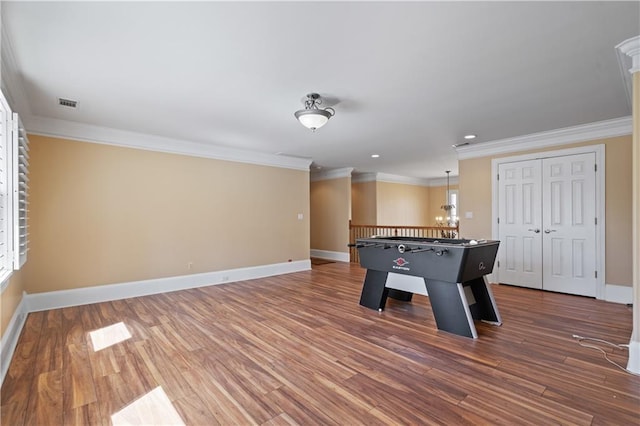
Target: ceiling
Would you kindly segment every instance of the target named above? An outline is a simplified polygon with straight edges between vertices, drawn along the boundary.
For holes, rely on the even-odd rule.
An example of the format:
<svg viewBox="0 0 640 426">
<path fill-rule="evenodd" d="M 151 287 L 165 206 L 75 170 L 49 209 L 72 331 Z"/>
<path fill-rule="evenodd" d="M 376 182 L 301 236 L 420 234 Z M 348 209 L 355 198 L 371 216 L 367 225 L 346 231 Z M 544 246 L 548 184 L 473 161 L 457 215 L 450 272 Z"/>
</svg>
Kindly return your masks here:
<svg viewBox="0 0 640 426">
<path fill-rule="evenodd" d="M 631 108 L 615 45 L 640 33 L 640 2 L 257 2 L 98 2 L 2 2 L 3 59 L 3 82 L 10 81 L 9 96 L 26 123 L 45 118 L 166 137 L 180 141 L 272 154 L 311 158 L 323 170 L 353 166 L 358 172 L 376 172 L 426 179 L 444 176 L 445 169 L 457 174 L 457 157 L 452 145 L 464 142 L 464 134 L 477 134 L 476 144 L 631 115 Z M 319 92 L 337 113 L 326 126 L 313 133 L 295 121 L 294 112 L 302 107 L 302 99 L 310 92 Z M 57 105 L 58 97 L 79 101 L 75 110 Z"/>
</svg>

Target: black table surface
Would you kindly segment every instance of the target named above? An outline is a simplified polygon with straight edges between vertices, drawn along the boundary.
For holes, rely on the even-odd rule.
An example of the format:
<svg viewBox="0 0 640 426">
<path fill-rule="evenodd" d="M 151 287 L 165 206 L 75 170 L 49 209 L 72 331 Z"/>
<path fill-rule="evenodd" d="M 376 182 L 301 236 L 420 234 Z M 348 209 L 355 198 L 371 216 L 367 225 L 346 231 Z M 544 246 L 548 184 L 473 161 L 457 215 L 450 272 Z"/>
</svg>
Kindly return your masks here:
<svg viewBox="0 0 640 426">
<path fill-rule="evenodd" d="M 497 240 L 486 240 L 452 239 L 417 237 L 374 237 L 357 239 L 356 246 L 359 252 L 361 266 L 369 269 L 410 275 L 456 283 L 469 281 L 492 272 L 499 244 Z"/>
<path fill-rule="evenodd" d="M 384 236 L 377 236 L 373 237 L 356 239 L 356 247 L 360 244 L 370 243 L 381 244 L 385 243 L 390 244 L 429 245 L 438 245 L 462 247 L 479 245 L 494 244 L 500 241 L 492 240 L 451 239 L 443 238 L 421 237 Z"/>
</svg>

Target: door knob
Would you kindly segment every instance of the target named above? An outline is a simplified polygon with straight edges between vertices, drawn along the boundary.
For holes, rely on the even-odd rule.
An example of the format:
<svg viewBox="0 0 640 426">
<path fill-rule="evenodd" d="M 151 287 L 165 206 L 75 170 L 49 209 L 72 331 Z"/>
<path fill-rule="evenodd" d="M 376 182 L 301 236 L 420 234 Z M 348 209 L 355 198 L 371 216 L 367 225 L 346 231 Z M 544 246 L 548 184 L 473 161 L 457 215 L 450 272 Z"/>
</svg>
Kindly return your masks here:
<svg viewBox="0 0 640 426">
<path fill-rule="evenodd" d="M 540 233 L 540 229 L 538 228 L 534 229 L 528 229 L 528 231 L 533 231 L 535 233 Z"/>
<path fill-rule="evenodd" d="M 548 234 L 552 232 L 556 232 L 558 230 L 545 229 L 544 232 Z"/>
</svg>

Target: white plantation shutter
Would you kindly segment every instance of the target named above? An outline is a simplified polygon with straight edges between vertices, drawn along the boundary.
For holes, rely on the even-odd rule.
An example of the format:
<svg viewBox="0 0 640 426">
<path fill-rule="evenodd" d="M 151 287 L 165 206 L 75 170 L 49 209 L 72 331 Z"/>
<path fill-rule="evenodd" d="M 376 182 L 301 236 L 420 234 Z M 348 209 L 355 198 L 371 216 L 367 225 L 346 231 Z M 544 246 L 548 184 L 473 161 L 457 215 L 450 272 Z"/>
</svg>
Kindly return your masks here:
<svg viewBox="0 0 640 426">
<path fill-rule="evenodd" d="M 8 283 L 8 278 L 13 270 L 18 269 L 25 263 L 28 249 L 29 238 L 27 216 L 28 212 L 29 168 L 29 143 L 25 130 L 20 121 L 18 114 L 13 113 L 4 95 L 0 91 L 0 282 L 2 291 Z"/>
<path fill-rule="evenodd" d="M 27 257 L 29 230 L 27 221 L 29 180 L 28 174 L 29 166 L 29 142 L 23 125 L 19 118 L 17 113 L 13 113 L 12 169 L 13 173 L 13 221 L 13 268 L 17 270 L 25 263 Z"/>
<path fill-rule="evenodd" d="M 10 167 L 9 154 L 9 149 L 12 139 L 12 115 L 8 104 L 3 95 L 0 99 L 0 278 L 5 278 L 12 269 L 9 246 L 11 229 L 9 225 L 11 216 L 11 206 L 12 198 L 9 192 L 10 188 L 9 181 L 11 176 L 8 171 Z"/>
</svg>

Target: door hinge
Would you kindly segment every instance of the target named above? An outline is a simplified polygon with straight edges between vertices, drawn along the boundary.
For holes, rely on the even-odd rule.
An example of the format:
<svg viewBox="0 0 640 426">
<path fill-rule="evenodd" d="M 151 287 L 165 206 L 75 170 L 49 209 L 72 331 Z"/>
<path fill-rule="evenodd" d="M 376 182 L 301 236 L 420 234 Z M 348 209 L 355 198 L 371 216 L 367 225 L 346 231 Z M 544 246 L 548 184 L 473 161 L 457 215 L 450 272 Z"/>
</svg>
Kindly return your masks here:
<svg viewBox="0 0 640 426">
<path fill-rule="evenodd" d="M 598 277 L 598 272 L 596 271 L 594 271 L 594 275 L 597 280 Z"/>
<path fill-rule="evenodd" d="M 500 176 L 498 172 L 496 179 L 499 181 L 499 176 Z"/>
<path fill-rule="evenodd" d="M 497 219 L 497 222 L 499 225 L 500 221 L 499 216 Z"/>
<path fill-rule="evenodd" d="M 598 217 L 594 218 L 595 224 L 596 226 L 598 223 L 597 218 Z"/>
<path fill-rule="evenodd" d="M 497 266 L 499 269 L 500 265 L 500 261 L 497 261 Z"/>
</svg>

